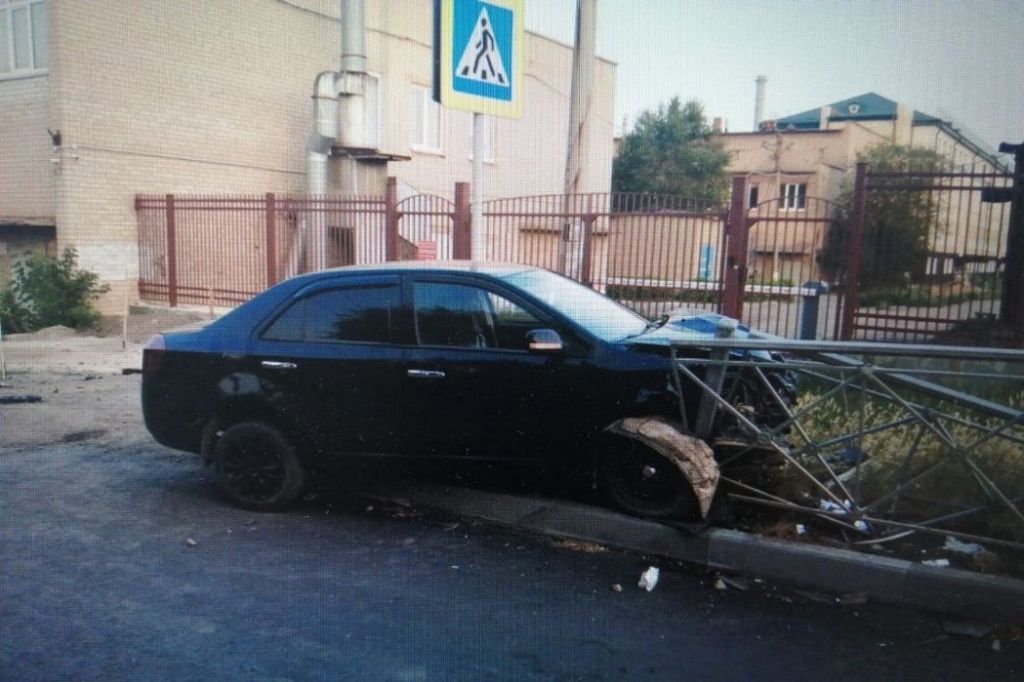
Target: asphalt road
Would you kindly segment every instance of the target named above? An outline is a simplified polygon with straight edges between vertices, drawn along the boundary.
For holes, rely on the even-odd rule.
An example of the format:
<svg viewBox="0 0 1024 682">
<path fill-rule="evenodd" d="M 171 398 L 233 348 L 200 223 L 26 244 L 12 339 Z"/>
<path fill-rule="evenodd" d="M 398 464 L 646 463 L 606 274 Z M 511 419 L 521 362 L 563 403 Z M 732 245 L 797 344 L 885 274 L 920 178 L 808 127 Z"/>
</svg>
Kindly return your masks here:
<svg viewBox="0 0 1024 682">
<path fill-rule="evenodd" d="M 637 580 L 650 561 L 642 557 L 525 535 L 366 500 L 339 491 L 283 514 L 261 516 L 225 505 L 194 458 L 142 440 L 87 440 L 79 442 L 4 448 L 0 453 L 0 679 L 5 680 L 633 680 L 1011 680 L 1024 676 L 1024 645 L 1009 632 L 979 639 L 951 636 L 931 617 L 881 606 L 826 604 L 754 581 L 748 590 L 715 590 L 716 576 L 662 563 L 661 579 L 653 593 L 638 589 Z"/>
</svg>

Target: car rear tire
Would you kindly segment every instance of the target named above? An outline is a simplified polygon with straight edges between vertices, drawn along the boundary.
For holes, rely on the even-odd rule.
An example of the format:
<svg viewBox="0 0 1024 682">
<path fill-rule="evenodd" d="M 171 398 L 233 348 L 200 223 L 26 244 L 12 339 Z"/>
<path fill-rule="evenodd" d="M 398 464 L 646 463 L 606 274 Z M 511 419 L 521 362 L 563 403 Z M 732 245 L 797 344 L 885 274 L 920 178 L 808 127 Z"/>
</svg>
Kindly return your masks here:
<svg viewBox="0 0 1024 682">
<path fill-rule="evenodd" d="M 222 492 L 235 504 L 246 509 L 258 511 L 274 511 L 284 509 L 298 497 L 306 483 L 306 477 L 294 447 L 280 430 L 266 423 L 251 421 L 236 424 L 226 429 L 217 441 L 213 456 L 218 485 Z"/>
<path fill-rule="evenodd" d="M 674 520 L 699 518 L 699 504 L 692 487 L 678 467 L 662 455 L 640 443 L 626 439 L 615 439 L 604 451 L 600 465 L 600 476 L 604 490 L 615 505 L 630 514 L 641 517 Z"/>
</svg>

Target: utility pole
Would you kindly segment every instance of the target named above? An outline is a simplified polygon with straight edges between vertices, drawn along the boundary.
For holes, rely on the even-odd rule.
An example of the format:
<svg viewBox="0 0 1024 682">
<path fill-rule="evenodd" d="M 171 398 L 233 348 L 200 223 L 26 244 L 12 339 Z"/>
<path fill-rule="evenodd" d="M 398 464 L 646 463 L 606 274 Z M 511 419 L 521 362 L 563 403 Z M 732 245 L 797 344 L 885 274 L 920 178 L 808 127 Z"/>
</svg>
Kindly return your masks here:
<svg viewBox="0 0 1024 682">
<path fill-rule="evenodd" d="M 589 116 L 592 100 L 596 46 L 596 26 L 597 0 L 577 0 L 576 21 L 576 36 L 573 54 L 573 66 L 570 99 L 570 108 L 567 155 L 564 190 L 566 195 L 579 194 L 582 188 L 585 165 L 588 156 Z M 560 262 L 564 274 L 578 278 L 584 250 L 584 232 L 581 220 L 572 220 L 567 216 L 560 245 Z M 571 205 L 568 195 L 566 201 L 566 214 L 578 213 L 582 208 Z"/>
</svg>

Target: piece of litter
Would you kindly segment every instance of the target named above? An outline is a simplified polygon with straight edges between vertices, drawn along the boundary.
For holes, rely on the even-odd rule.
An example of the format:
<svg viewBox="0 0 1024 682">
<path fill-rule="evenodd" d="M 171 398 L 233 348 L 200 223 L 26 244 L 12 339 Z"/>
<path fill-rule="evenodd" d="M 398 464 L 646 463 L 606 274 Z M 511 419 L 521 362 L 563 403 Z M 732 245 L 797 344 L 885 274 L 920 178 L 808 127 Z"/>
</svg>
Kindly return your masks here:
<svg viewBox="0 0 1024 682">
<path fill-rule="evenodd" d="M 944 632 L 951 634 L 978 638 L 985 637 L 995 630 L 995 626 L 988 623 L 973 621 L 949 620 L 942 623 Z"/>
<path fill-rule="evenodd" d="M 801 536 L 806 534 L 807 532 L 806 526 L 803 524 L 796 524 L 796 533 Z"/>
<path fill-rule="evenodd" d="M 455 570 L 459 570 L 459 565 L 451 565 L 451 569 Z"/>
<path fill-rule="evenodd" d="M 623 589 L 621 584 L 616 583 L 611 586 L 611 589 L 615 592 L 620 593 L 618 592 L 622 592 L 622 588 Z"/>
<path fill-rule="evenodd" d="M 460 523 L 451 523 L 443 528 L 444 531 L 449 532 L 459 527 Z"/>
<path fill-rule="evenodd" d="M 185 542 L 188 546 L 193 547 L 197 545 L 197 541 L 190 537 L 185 540 Z"/>
<path fill-rule="evenodd" d="M 982 545 L 975 543 L 969 543 L 963 542 L 952 536 L 946 536 L 944 545 L 942 549 L 953 552 L 963 554 L 970 556 L 974 556 L 986 550 Z"/>
<path fill-rule="evenodd" d="M 727 590 L 728 588 L 725 582 L 719 577 L 714 584 L 714 589 L 718 590 L 723 591 Z"/>
<path fill-rule="evenodd" d="M 720 576 L 719 579 L 729 587 L 742 591 L 746 591 L 750 589 L 750 585 L 748 581 L 742 578 L 735 576 Z"/>
<path fill-rule="evenodd" d="M 374 508 L 373 505 L 370 505 L 366 507 L 366 511 L 368 512 L 372 512 Z"/>
<path fill-rule="evenodd" d="M 1000 652 L 1001 650 L 1001 641 L 999 640 L 994 640 L 992 644 L 992 650 L 996 652 Z"/>
<path fill-rule="evenodd" d="M 942 558 L 943 559 L 925 560 L 921 562 L 924 565 L 936 567 L 946 567 L 950 566 L 950 562 L 948 559 Z"/>
<path fill-rule="evenodd" d="M 637 586 L 649 592 L 653 590 L 657 584 L 660 572 L 658 568 L 650 565 L 642 574 Z"/>
<path fill-rule="evenodd" d="M 870 531 L 870 527 L 868 523 L 862 520 L 857 520 L 854 522 L 854 526 L 859 532 L 866 533 Z"/>
<path fill-rule="evenodd" d="M 848 509 L 841 505 L 831 501 L 822 499 L 819 504 L 819 508 L 821 511 L 828 512 L 838 515 L 844 515 L 848 513 Z"/>
</svg>

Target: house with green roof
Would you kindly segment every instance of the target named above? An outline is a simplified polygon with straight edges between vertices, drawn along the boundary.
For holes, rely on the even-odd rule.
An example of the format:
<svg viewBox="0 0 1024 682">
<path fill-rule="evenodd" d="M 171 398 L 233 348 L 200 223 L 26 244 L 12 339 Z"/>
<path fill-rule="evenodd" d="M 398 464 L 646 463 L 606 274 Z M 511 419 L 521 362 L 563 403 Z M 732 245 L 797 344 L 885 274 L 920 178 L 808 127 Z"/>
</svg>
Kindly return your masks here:
<svg viewBox="0 0 1024 682">
<path fill-rule="evenodd" d="M 748 272 L 756 279 L 797 282 L 820 278 L 814 261 L 824 241 L 831 204 L 851 179 L 859 154 L 879 144 L 895 144 L 932 149 L 941 155 L 951 169 L 981 173 L 1004 172 L 1006 167 L 993 152 L 950 122 L 873 92 L 869 92 L 774 120 L 759 121 L 758 131 L 720 134 L 720 138 L 730 157 L 727 173 L 747 178 L 746 204 L 752 218 L 769 213 L 789 216 L 784 240 L 767 224 L 752 227 L 749 244 Z M 937 260 L 928 266 L 930 272 L 945 272 L 948 266 L 943 259 L 968 244 L 979 253 L 969 255 L 984 259 L 992 256 L 999 246 L 991 235 L 978 233 L 983 224 L 988 231 L 992 222 L 981 217 L 985 206 L 975 200 L 969 205 L 950 205 L 942 212 L 946 223 L 938 230 L 931 246 Z"/>
</svg>

